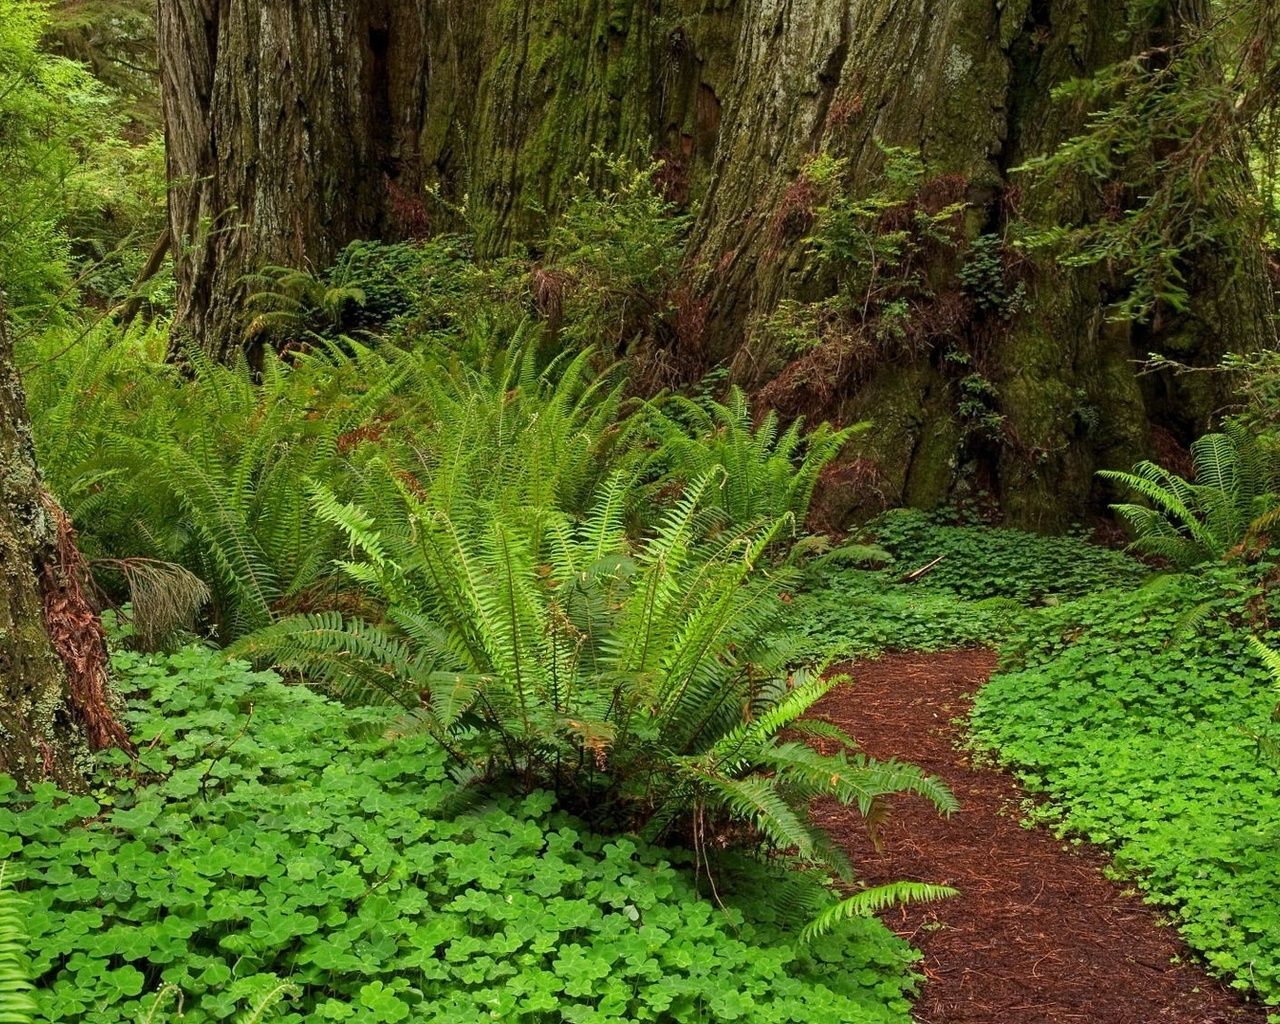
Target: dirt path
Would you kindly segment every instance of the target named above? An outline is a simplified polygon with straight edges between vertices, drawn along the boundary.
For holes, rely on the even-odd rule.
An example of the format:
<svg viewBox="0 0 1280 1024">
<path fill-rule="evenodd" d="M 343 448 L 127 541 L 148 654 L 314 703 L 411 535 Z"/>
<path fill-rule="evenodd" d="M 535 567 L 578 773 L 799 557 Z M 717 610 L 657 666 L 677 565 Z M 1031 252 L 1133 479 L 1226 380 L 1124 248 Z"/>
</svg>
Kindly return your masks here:
<svg viewBox="0 0 1280 1024">
<path fill-rule="evenodd" d="M 946 780 L 959 799 L 963 812 L 947 822 L 920 798 L 896 798 L 892 818 L 883 831 L 884 854 L 875 853 L 859 820 L 832 803 L 816 809 L 818 821 L 847 844 L 863 877 L 870 883 L 909 879 L 951 884 L 962 890 L 959 898 L 890 913 L 886 922 L 923 950 L 927 984 L 914 1012 L 920 1024 L 1158 1024 L 1265 1023 L 1266 1011 L 1247 1005 L 1194 967 L 1170 963 L 1186 951 L 1171 928 L 1158 926 L 1155 914 L 1100 873 L 1106 859 L 1093 850 L 1068 852 L 1048 831 L 1019 826 L 1017 785 L 999 772 L 974 769 L 965 754 L 954 749 L 952 720 L 968 711 L 968 698 L 994 671 L 995 657 L 991 651 L 973 650 L 931 655 L 893 655 L 849 667 L 853 682 L 830 693 L 815 711 L 846 728 L 873 757 L 909 760 Z"/>
</svg>

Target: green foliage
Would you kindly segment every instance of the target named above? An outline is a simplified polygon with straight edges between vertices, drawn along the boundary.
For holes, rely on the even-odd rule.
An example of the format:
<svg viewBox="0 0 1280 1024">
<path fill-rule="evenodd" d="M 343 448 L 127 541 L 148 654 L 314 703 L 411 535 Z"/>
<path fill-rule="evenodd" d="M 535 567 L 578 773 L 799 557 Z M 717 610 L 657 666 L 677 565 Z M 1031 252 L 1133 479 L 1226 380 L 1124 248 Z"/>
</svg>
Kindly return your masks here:
<svg viewBox="0 0 1280 1024">
<path fill-rule="evenodd" d="M 1026 302 L 1026 285 L 1021 280 L 1011 287 L 1008 282 L 1003 253 L 1003 241 L 999 235 L 985 234 L 973 240 L 966 251 L 964 261 L 957 273 L 957 278 L 980 309 L 995 313 L 1003 320 L 1010 321 Z"/>
<path fill-rule="evenodd" d="M 121 139 L 121 115 L 114 105 L 115 96 L 78 63 L 41 50 L 41 36 L 49 26 L 46 5 L 28 0 L 0 0 L 0 285 L 6 290 L 10 312 L 20 324 L 62 318 L 73 306 L 78 284 L 86 284 L 108 299 L 125 290 L 142 257 L 126 258 L 117 252 L 125 238 L 136 230 L 154 236 L 163 217 L 164 195 L 160 142 L 138 148 Z"/>
<path fill-rule="evenodd" d="M 23 927 L 20 903 L 6 886 L 7 863 L 0 861 L 0 1024 L 31 1024 L 37 1007 L 31 995 L 32 987 L 28 979 L 25 951 L 27 930 Z"/>
<path fill-rule="evenodd" d="M 1226 557 L 1244 541 L 1255 523 L 1280 504 L 1280 464 L 1274 451 L 1241 424 L 1226 424 L 1223 433 L 1207 434 L 1191 444 L 1195 470 L 1194 482 L 1189 482 L 1147 460 L 1136 465 L 1131 472 L 1104 471 L 1098 475 L 1120 484 L 1148 501 L 1149 505 L 1126 503 L 1110 506 L 1126 519 L 1135 534 L 1134 549 L 1165 558 L 1181 569 Z"/>
<path fill-rule="evenodd" d="M 680 214 L 661 194 L 654 180 L 663 165 L 658 162 L 639 168 L 626 158 L 610 157 L 599 151 L 594 154 L 601 183 L 594 185 L 585 174 L 578 177 L 564 211 L 554 222 L 541 265 L 530 274 L 529 286 L 537 306 L 554 325 L 562 323 L 566 341 L 576 347 L 593 345 L 619 352 L 653 327 L 653 321 L 668 313 L 669 290 L 679 268 L 684 242 L 693 218 Z"/>
<path fill-rule="evenodd" d="M 779 629 L 780 637 L 809 654 L 827 659 L 874 656 L 886 650 L 938 651 L 970 646 L 993 646 L 1013 632 L 1026 610 L 1020 604 L 1002 597 L 967 601 L 948 591 L 934 589 L 926 584 L 908 585 L 897 583 L 894 573 L 847 568 L 821 570 L 794 598 Z"/>
<path fill-rule="evenodd" d="M 974 600 L 999 597 L 1027 605 L 1083 595 L 1104 587 L 1138 582 L 1149 571 L 1130 556 L 1091 543 L 1083 532 L 1059 536 L 1044 536 L 1014 529 L 982 528 L 975 524 L 947 525 L 945 512 L 936 516 L 916 510 L 902 509 L 888 512 L 869 526 L 878 544 L 893 555 L 900 576 L 940 559 L 923 579 L 929 587 Z"/>
<path fill-rule="evenodd" d="M 1280 652 L 1262 642 L 1254 635 L 1249 638 L 1249 647 L 1262 661 L 1270 676 L 1276 695 L 1280 698 Z M 1275 737 L 1263 732 L 1254 732 L 1246 729 L 1245 733 L 1257 742 L 1259 754 L 1268 760 L 1276 767 L 1280 769 L 1280 741 Z M 1280 699 L 1271 712 L 1271 723 L 1280 722 Z"/>
<path fill-rule="evenodd" d="M 361 699 L 380 696 L 400 705 L 449 752 L 461 778 L 505 779 L 524 792 L 546 787 L 566 806 L 612 828 L 639 829 L 654 839 L 696 817 L 725 815 L 750 826 L 767 846 L 841 868 L 821 833 L 806 821 L 807 804 L 820 793 L 869 811 L 873 799 L 903 789 L 924 793 L 947 812 L 956 806 L 944 787 L 907 765 L 876 765 L 860 754 L 825 757 L 780 737 L 835 681 L 787 671 L 785 647 L 758 645 L 782 607 L 777 595 L 786 578 L 761 566 L 762 554 L 789 519 L 729 530 L 704 501 L 721 476 L 712 472 L 691 482 L 653 536 L 634 543 L 624 531 L 629 482 L 616 474 L 602 484 L 590 513 L 577 523 L 551 507 L 485 504 L 447 509 L 402 486 L 399 517 L 383 520 L 319 494 L 318 513 L 341 526 L 360 560 L 343 563 L 348 574 L 387 605 L 381 625 L 329 615 L 296 616 L 246 638 L 236 649 L 301 671 Z"/>
<path fill-rule="evenodd" d="M 211 592 L 208 622 L 226 642 L 294 610 L 353 606 L 360 599 L 332 567 L 345 545 L 338 522 L 312 515 L 313 479 L 341 504 L 355 499 L 372 514 L 399 514 L 399 486 L 430 493 L 431 509 L 468 517 L 485 502 L 583 516 L 609 474 L 630 480 L 623 507 L 631 533 L 645 529 L 690 480 L 715 470 L 719 475 L 707 496 L 743 528 L 787 514 L 802 518 L 817 474 L 851 431 L 779 429 L 773 416 L 753 432 L 740 394 L 725 405 L 670 407 L 668 412 L 624 402 L 625 379 L 619 366 L 597 369 L 594 352 L 554 355 L 538 330 L 525 326 L 502 342 L 479 324 L 446 347 L 428 343 L 410 351 L 343 340 L 283 359 L 266 352 L 261 370 L 217 365 L 195 353 L 185 376 L 163 361 L 164 336 L 148 329 L 120 338 L 102 326 L 67 345 L 67 330 L 52 330 L 21 353 L 36 364 L 27 380 L 41 465 L 81 533 L 82 547 L 101 564 L 104 585 L 118 592 L 121 578 L 132 584 L 141 634 L 169 628 L 186 619 L 175 607 L 194 601 L 193 576 Z"/>
<path fill-rule="evenodd" d="M 596 175 L 578 177 L 563 212 L 554 220 L 536 258 L 528 255 L 480 260 L 468 235 L 442 235 L 411 243 L 352 242 L 323 274 L 300 268 L 268 267 L 249 277 L 250 336 L 279 348 L 357 331 L 384 334 L 407 346 L 440 345 L 452 348 L 474 333 L 507 335 L 535 316 L 559 347 L 579 351 L 592 347 L 620 355 L 629 344 L 660 329 L 670 311 L 669 291 L 677 273 L 690 220 L 662 198 L 654 180 L 662 165 L 637 168 L 629 160 L 596 154 Z"/>
<path fill-rule="evenodd" d="M 70 284 L 68 243 L 59 220 L 69 182 L 80 163 L 74 144 L 78 135 L 95 131 L 95 107 L 100 98 L 92 78 L 77 64 L 40 52 L 39 42 L 45 23 L 45 6 L 26 0 L 1 0 L 0 5 L 0 286 L 5 288 L 11 313 L 20 320 L 30 318 L 54 302 Z"/>
<path fill-rule="evenodd" d="M 916 276 L 923 271 L 919 263 L 924 243 L 930 241 L 947 246 L 954 245 L 955 216 L 965 208 L 964 202 L 949 203 L 937 210 L 929 210 L 917 203 L 925 178 L 924 165 L 918 153 L 902 148 L 881 145 L 885 160 L 879 189 L 865 197 L 852 196 L 840 186 L 845 173 L 845 162 L 821 154 L 806 169 L 805 178 L 827 193 L 827 200 L 817 208 L 811 244 L 820 261 L 832 265 L 842 276 L 845 286 L 855 298 L 875 299 L 877 289 L 896 281 L 920 283 Z"/>
<path fill-rule="evenodd" d="M 958 895 L 958 891 L 949 887 L 920 883 L 896 883 L 892 885 L 866 890 L 840 902 L 826 911 L 807 926 L 802 934 L 802 939 L 811 940 L 829 933 L 839 922 L 855 916 L 866 917 L 903 901 L 922 902 Z"/>
<path fill-rule="evenodd" d="M 960 238 L 965 201 L 922 200 L 922 191 L 926 183 L 924 165 L 917 152 L 881 144 L 885 164 L 874 189 L 864 195 L 853 195 L 846 186 L 847 162 L 824 152 L 813 157 L 785 195 L 771 227 L 778 242 L 801 231 L 820 267 L 835 279 L 836 294 L 813 302 L 784 301 L 760 326 L 764 337 L 791 355 L 831 346 L 847 349 L 845 362 L 865 358 L 866 351 L 878 347 L 900 349 L 908 340 L 910 321 L 918 306 L 933 294 L 926 270 L 940 255 L 954 251 Z"/>
<path fill-rule="evenodd" d="M 1138 590 L 1105 590 L 1038 613 L 1005 649 L 1005 669 L 978 696 L 973 719 L 975 739 L 1017 770 L 1032 792 L 1047 793 L 1053 800 L 1037 816 L 1058 821 L 1061 831 L 1114 847 L 1118 871 L 1138 879 L 1150 900 L 1167 907 L 1187 942 L 1236 987 L 1280 1003 L 1280 901 L 1276 888 L 1280 872 L 1280 795 L 1274 766 L 1258 757 L 1254 736 L 1277 739 L 1272 716 L 1277 699 L 1268 674 L 1246 643 L 1252 631 L 1275 617 L 1274 551 L 1255 566 L 1211 566 L 1196 576 L 1166 576 Z M 1188 628 L 1188 609 L 1196 609 L 1194 628 Z"/>
<path fill-rule="evenodd" d="M 1086 594 L 1099 588 L 1136 583 L 1148 570 L 1126 555 L 1090 544 L 1083 536 L 1047 537 L 1015 530 L 946 525 L 923 511 L 902 509 L 889 512 L 869 525 L 877 546 L 854 545 L 813 558 L 803 585 L 789 605 L 780 632 L 810 656 L 837 659 L 875 655 L 886 650 L 936 651 L 968 646 L 998 646 L 1021 626 L 1032 607 Z M 880 563 L 880 568 L 860 568 L 858 562 Z"/>
<path fill-rule="evenodd" d="M 271 265 L 246 278 L 250 293 L 246 306 L 253 314 L 245 331 L 249 339 L 269 342 L 277 349 L 293 344 L 309 345 L 326 340 L 335 341 L 348 333 L 385 331 L 397 318 L 412 312 L 426 281 L 428 263 L 438 248 L 409 243 L 392 244 L 357 240 L 344 248 L 331 268 L 318 277 L 305 270 Z"/>
<path fill-rule="evenodd" d="M 438 747 L 427 737 L 384 739 L 389 717 L 380 710 L 354 711 L 204 650 L 191 648 L 167 657 L 118 654 L 115 666 L 130 697 L 130 723 L 143 751 L 135 769 L 123 757 L 93 797 L 68 797 L 45 785 L 23 801 L 0 779 L 0 852 L 21 867 L 40 1021 L 119 1022 L 160 1018 L 180 991 L 188 1024 L 257 1017 L 284 1022 L 437 1020 L 442 1022 L 600 1020 L 683 1022 L 711 1021 L 906 1024 L 912 952 L 876 920 L 853 919 L 824 941 L 803 947 L 776 917 L 779 876 L 761 866 L 742 874 L 722 910 L 700 897 L 688 868 L 633 837 L 603 838 L 552 807 L 549 794 L 494 798 L 460 811 Z M 288 984 L 300 994 L 258 1012 Z"/>
<path fill-rule="evenodd" d="M 194 354 L 188 379 L 162 361 L 163 337 L 148 331 L 114 343 L 113 331 L 99 327 L 75 349 L 45 361 L 27 379 L 41 466 L 78 528 L 86 553 L 118 570 L 142 559 L 176 564 L 205 583 L 213 596 L 209 620 L 224 640 L 270 622 L 278 609 L 317 597 L 339 552 L 337 532 L 314 519 L 302 481 L 309 475 L 323 476 L 339 488 L 365 441 L 380 436 L 376 417 L 416 368 L 407 358 L 358 346 L 313 352 L 287 365 L 268 354 L 257 380 L 244 364 L 226 368 Z M 29 350 L 38 357 L 63 344 L 57 331 Z"/>
<path fill-rule="evenodd" d="M 724 475 L 710 495 L 711 503 L 723 510 L 732 522 L 744 525 L 790 515 L 797 526 L 804 523 L 818 474 L 838 453 L 849 438 L 870 426 L 864 422 L 835 431 L 826 423 L 805 435 L 802 418 L 794 421 L 781 431 L 776 411 L 770 410 L 754 429 L 749 401 L 740 388 L 733 386 L 724 404 L 710 400 L 669 399 L 655 427 L 664 443 L 657 458 L 677 480 L 693 480 L 719 467 Z"/>
<path fill-rule="evenodd" d="M 1017 170 L 1033 171 L 1032 188 L 1078 190 L 1088 196 L 1100 215 L 1030 233 L 1022 243 L 1054 252 L 1065 266 L 1104 266 L 1123 272 L 1130 287 L 1111 310 L 1115 318 L 1148 320 L 1160 307 L 1180 313 L 1189 309 L 1191 283 L 1187 279 L 1188 262 L 1199 254 L 1218 259 L 1241 251 L 1240 239 L 1260 239 L 1266 218 L 1274 224 L 1277 76 L 1280 71 L 1280 21 L 1270 0 L 1245 0 L 1186 12 L 1168 10 L 1168 22 L 1155 30 L 1161 44 L 1099 71 L 1091 78 L 1068 81 L 1054 92 L 1060 102 L 1088 112 L 1084 130 L 1051 153 L 1034 158 Z M 1246 138 L 1255 145 L 1267 203 L 1240 163 Z M 1132 27 L 1138 38 L 1153 36 L 1149 25 L 1138 23 Z M 1077 219 L 1078 200 L 1063 215 Z"/>
<path fill-rule="evenodd" d="M 47 43 L 60 55 L 85 65 L 109 91 L 115 104 L 122 107 L 136 133 L 150 134 L 162 128 L 157 69 L 157 18 L 154 6 L 147 0 L 65 0 L 48 7 Z"/>
<path fill-rule="evenodd" d="M 415 430 L 415 457 L 396 468 L 410 471 L 419 488 L 430 492 L 433 509 L 450 511 L 490 500 L 508 507 L 530 507 L 580 515 L 588 510 L 598 484 L 611 473 L 638 473 L 642 424 L 624 402 L 625 379 L 620 365 L 597 370 L 594 350 L 545 357 L 539 332 L 526 325 L 501 346 L 488 336 L 473 334 L 432 373 L 423 373 L 424 429 Z"/>
</svg>

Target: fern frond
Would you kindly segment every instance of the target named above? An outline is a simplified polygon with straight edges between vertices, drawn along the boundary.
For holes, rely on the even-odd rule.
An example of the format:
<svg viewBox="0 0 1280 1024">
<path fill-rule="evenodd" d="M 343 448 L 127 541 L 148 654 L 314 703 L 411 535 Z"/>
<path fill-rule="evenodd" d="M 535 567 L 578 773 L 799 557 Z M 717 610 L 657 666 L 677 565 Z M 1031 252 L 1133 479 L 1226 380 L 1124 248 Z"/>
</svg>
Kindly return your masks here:
<svg viewBox="0 0 1280 1024">
<path fill-rule="evenodd" d="M 33 1024 L 37 1008 L 32 996 L 33 988 L 28 977 L 24 953 L 25 941 L 22 907 L 17 897 L 5 886 L 6 864 L 0 861 L 0 1024 Z"/>
<path fill-rule="evenodd" d="M 375 626 L 357 619 L 347 620 L 337 611 L 292 615 L 252 632 L 227 648 L 227 655 L 294 671 L 351 699 L 383 704 L 392 703 L 407 709 L 417 707 L 432 666 L 423 662 L 420 652 Z"/>
<path fill-rule="evenodd" d="M 800 942 L 807 943 L 829 932 L 841 922 L 856 916 L 868 916 L 893 905 L 911 902 L 927 902 L 959 895 L 959 891 L 951 887 L 917 882 L 901 881 L 864 890 L 833 905 L 808 924 L 801 933 Z"/>
<path fill-rule="evenodd" d="M 284 982 L 277 985 L 261 997 L 258 1002 L 247 1011 L 237 1017 L 237 1024 L 259 1024 L 264 1020 L 266 1013 L 286 996 L 297 998 L 301 993 L 301 989 L 295 984 L 288 982 Z"/>
<path fill-rule="evenodd" d="M 688 763 L 681 770 L 694 779 L 709 803 L 729 809 L 736 818 L 749 822 L 777 849 L 794 849 L 802 860 L 810 862 L 822 860 L 814 832 L 777 791 L 770 780 L 755 776 L 739 779 L 722 776 Z"/>
<path fill-rule="evenodd" d="M 1275 650 L 1255 636 L 1249 636 L 1249 646 L 1259 657 L 1271 675 L 1274 683 L 1280 687 L 1280 653 Z"/>
<path fill-rule="evenodd" d="M 191 629 L 198 611 L 212 598 L 211 591 L 204 581 L 184 567 L 172 562 L 143 558 L 95 559 L 91 564 L 98 569 L 109 569 L 120 574 L 129 586 L 132 622 L 145 647 L 153 647 L 164 637 L 181 628 Z"/>
</svg>

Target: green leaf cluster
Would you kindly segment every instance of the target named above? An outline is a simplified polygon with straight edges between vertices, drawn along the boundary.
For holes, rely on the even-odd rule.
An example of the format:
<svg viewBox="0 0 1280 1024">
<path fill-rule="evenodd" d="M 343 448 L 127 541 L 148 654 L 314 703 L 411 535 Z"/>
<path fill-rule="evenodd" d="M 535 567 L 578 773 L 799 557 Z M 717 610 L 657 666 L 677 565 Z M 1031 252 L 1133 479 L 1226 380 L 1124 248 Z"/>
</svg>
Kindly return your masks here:
<svg viewBox="0 0 1280 1024">
<path fill-rule="evenodd" d="M 1147 504 L 1123 503 L 1110 506 L 1126 520 L 1136 535 L 1133 548 L 1166 559 L 1181 569 L 1224 558 L 1241 546 L 1249 535 L 1272 527 L 1280 501 L 1280 457 L 1271 444 L 1239 423 L 1227 423 L 1222 432 L 1204 435 L 1190 445 L 1194 461 L 1194 480 L 1188 481 L 1150 461 L 1139 462 L 1130 472 L 1103 471 L 1098 476 L 1119 484 L 1145 500 Z"/>
<path fill-rule="evenodd" d="M 0 854 L 20 869 L 31 974 L 37 980 L 38 1021 L 121 1022 L 162 1014 L 178 989 L 189 1024 L 260 1017 L 285 1022 L 491 1021 L 844 1022 L 906 1024 L 913 953 L 876 920 L 858 916 L 812 947 L 799 944 L 783 919 L 780 876 L 757 861 L 714 906 L 699 894 L 686 855 L 666 853 L 632 837 L 602 837 L 553 807 L 550 793 L 486 797 L 460 803 L 439 746 L 426 736 L 386 739 L 391 720 L 384 710 L 353 710 L 194 646 L 169 656 L 119 653 L 115 667 L 129 695 L 129 723 L 142 748 L 136 766 L 113 754 L 114 769 L 91 796 L 69 797 L 45 785 L 24 798 L 0 779 Z"/>
<path fill-rule="evenodd" d="M 1209 567 L 1196 576 L 1165 576 L 1139 589 L 1109 589 L 1039 612 L 1004 649 L 1005 668 L 978 696 L 973 719 L 975 740 L 1015 768 L 1033 793 L 1049 795 L 1052 802 L 1032 813 L 1067 833 L 1115 848 L 1117 872 L 1137 879 L 1150 901 L 1166 906 L 1187 942 L 1218 972 L 1269 1003 L 1280 1003 L 1280 831 L 1280 784 L 1274 764 L 1259 756 L 1259 739 L 1276 742 L 1275 691 L 1266 666 L 1247 642 L 1255 631 L 1276 642 L 1266 623 L 1275 621 L 1274 551 L 1256 564 Z"/>
<path fill-rule="evenodd" d="M 158 139 L 136 146 L 123 138 L 123 116 L 117 104 L 118 97 L 82 65 L 44 49 L 44 35 L 50 24 L 48 5 L 30 0 L 1 0 L 0 5 L 0 286 L 6 290 L 9 312 L 19 324 L 68 320 L 81 287 L 89 287 L 108 300 L 127 290 L 143 254 L 119 251 L 123 239 L 135 230 L 151 235 L 160 229 L 164 207 L 162 148 Z"/>
</svg>

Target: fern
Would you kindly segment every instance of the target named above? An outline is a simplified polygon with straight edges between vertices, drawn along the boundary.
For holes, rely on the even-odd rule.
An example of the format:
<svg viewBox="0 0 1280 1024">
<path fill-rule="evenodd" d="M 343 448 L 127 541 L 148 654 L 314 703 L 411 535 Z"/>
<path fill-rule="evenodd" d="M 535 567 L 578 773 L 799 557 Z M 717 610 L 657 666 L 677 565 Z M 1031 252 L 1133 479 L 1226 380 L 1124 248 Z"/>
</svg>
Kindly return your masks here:
<svg viewBox="0 0 1280 1024">
<path fill-rule="evenodd" d="M 656 425 L 664 445 L 654 458 L 678 481 L 704 476 L 714 466 L 723 471 L 723 480 L 714 501 L 734 524 L 744 525 L 773 520 L 789 513 L 798 524 L 804 522 L 819 474 L 852 436 L 868 426 L 865 422 L 834 431 L 826 423 L 806 435 L 799 419 L 782 431 L 776 412 L 770 410 L 754 428 L 748 400 L 740 388 L 732 387 L 724 405 L 707 399 L 699 402 L 677 397 L 668 400 L 665 409 L 654 411 Z"/>
<path fill-rule="evenodd" d="M 0 1024 L 30 1024 L 34 1021 L 37 1008 L 31 994 L 33 990 L 28 978 L 24 953 L 25 937 L 21 907 L 11 891 L 5 888 L 6 865 L 0 861 Z"/>
<path fill-rule="evenodd" d="M 1204 435 L 1191 445 L 1195 469 L 1195 482 L 1189 482 L 1150 462 L 1139 462 L 1130 472 L 1102 471 L 1099 476 L 1122 485 L 1148 503 L 1121 503 L 1110 506 L 1128 522 L 1135 535 L 1133 548 L 1166 559 L 1181 569 L 1226 557 L 1260 529 L 1269 528 L 1269 516 L 1280 502 L 1280 468 L 1274 453 L 1239 424 L 1228 424 L 1221 433 Z"/>
<path fill-rule="evenodd" d="M 553 791 L 565 806 L 604 825 L 640 829 L 655 837 L 706 812 L 714 819 L 740 821 L 768 848 L 796 850 L 801 858 L 846 874 L 844 858 L 808 820 L 807 804 L 823 794 L 878 815 L 882 796 L 903 790 L 925 794 L 945 813 L 956 807 L 945 787 L 911 767 L 848 755 L 853 741 L 830 726 L 811 729 L 838 737 L 842 751 L 829 757 L 777 738 L 836 682 L 813 673 L 786 671 L 786 650 L 759 645 L 784 607 L 776 594 L 793 579 L 790 569 L 769 567 L 763 553 L 790 521 L 790 515 L 749 529 L 725 530 L 723 514 L 710 502 L 725 471 L 715 468 L 689 484 L 661 518 L 655 534 L 637 543 L 625 533 L 622 511 L 641 486 L 633 472 L 616 472 L 598 485 L 589 512 L 577 519 L 560 510 L 443 495 L 400 486 L 398 509 L 384 504 L 377 516 L 316 488 L 317 511 L 340 529 L 356 558 L 342 564 L 349 578 L 374 589 L 387 611 L 377 625 L 333 613 L 290 617 L 239 642 L 234 652 L 274 661 L 354 698 L 398 704 L 405 712 L 401 731 L 427 731 L 451 751 L 461 775 Z"/>
<path fill-rule="evenodd" d="M 236 1024 L 258 1024 L 265 1019 L 265 1015 L 286 996 L 297 997 L 301 994 L 301 989 L 293 983 L 285 982 L 277 985 L 265 994 L 247 1011 L 238 1016 Z"/>
<path fill-rule="evenodd" d="M 901 881 L 864 890 L 829 907 L 806 926 L 801 933 L 801 941 L 807 943 L 830 932 L 840 922 L 855 916 L 868 916 L 888 907 L 900 903 L 930 901 L 959 895 L 958 890 L 949 887 L 917 882 Z"/>
</svg>

